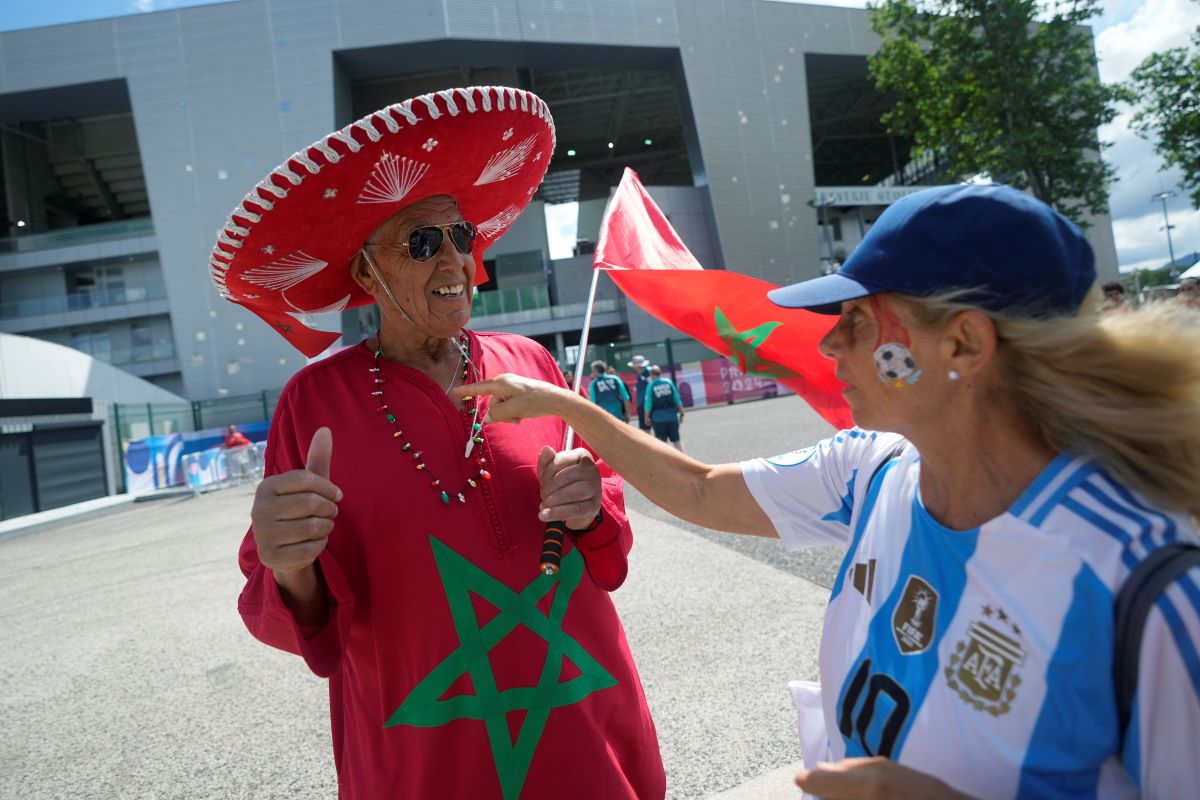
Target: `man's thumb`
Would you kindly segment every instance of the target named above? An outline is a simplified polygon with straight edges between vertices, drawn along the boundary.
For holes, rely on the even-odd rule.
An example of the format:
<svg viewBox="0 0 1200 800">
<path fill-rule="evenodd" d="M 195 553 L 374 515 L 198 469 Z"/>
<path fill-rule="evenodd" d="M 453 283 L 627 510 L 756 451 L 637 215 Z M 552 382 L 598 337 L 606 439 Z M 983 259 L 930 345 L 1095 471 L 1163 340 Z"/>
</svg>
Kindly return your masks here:
<svg viewBox="0 0 1200 800">
<path fill-rule="evenodd" d="M 330 478 L 330 467 L 332 456 L 332 433 L 328 427 L 321 427 L 315 432 L 311 441 L 305 469 L 326 479 Z"/>
<path fill-rule="evenodd" d="M 553 448 L 547 445 L 543 447 L 539 455 L 537 467 L 539 480 L 542 478 L 547 467 L 553 462 L 556 452 Z"/>
</svg>

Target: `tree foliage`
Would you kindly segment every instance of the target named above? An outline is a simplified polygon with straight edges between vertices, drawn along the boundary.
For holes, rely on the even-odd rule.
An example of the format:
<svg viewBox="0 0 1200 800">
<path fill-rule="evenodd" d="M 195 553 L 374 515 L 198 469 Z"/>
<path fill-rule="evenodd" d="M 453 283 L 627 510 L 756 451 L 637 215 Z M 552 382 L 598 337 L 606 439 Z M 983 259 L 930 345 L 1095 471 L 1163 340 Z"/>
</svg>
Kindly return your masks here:
<svg viewBox="0 0 1200 800">
<path fill-rule="evenodd" d="M 1115 176 L 1113 168 L 1101 159 L 1097 128 L 1116 117 L 1115 102 L 1127 96 L 1124 87 L 1101 84 L 1098 77 L 1091 33 L 1080 25 L 1100 13 L 1099 0 L 1063 2 L 1028 0 L 886 0 L 870 7 L 871 24 L 883 41 L 869 65 L 879 91 L 895 94 L 897 106 L 883 118 L 894 133 L 914 138 L 914 150 L 933 150 L 947 157 L 952 170 L 964 177 L 982 172 L 1011 185 L 1027 190 L 1081 224 L 1086 213 L 1105 213 L 1108 186 Z"/>
<path fill-rule="evenodd" d="M 1200 209 L 1200 27 L 1192 35 L 1191 48 L 1181 47 L 1150 55 L 1132 74 L 1131 86 L 1139 98 L 1139 110 L 1133 120 L 1134 129 L 1143 137 L 1155 140 L 1156 151 L 1164 158 L 1165 167 L 1176 166 L 1183 172 L 1183 186 L 1191 191 L 1190 197 L 1194 207 Z"/>
</svg>

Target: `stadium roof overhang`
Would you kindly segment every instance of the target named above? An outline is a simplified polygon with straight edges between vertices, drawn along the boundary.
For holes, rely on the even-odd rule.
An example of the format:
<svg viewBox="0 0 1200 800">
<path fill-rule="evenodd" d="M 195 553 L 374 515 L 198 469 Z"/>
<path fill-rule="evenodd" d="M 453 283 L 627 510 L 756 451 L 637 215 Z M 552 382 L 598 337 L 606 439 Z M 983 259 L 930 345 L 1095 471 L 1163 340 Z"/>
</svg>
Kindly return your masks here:
<svg viewBox="0 0 1200 800">
<path fill-rule="evenodd" d="M 609 197 L 610 188 L 617 185 L 625 165 L 636 169 L 646 185 L 694 185 L 685 137 L 692 124 L 686 104 L 678 52 L 674 49 L 481 42 L 439 42 L 338 52 L 337 65 L 351 85 L 352 118 L 421 93 L 457 86 L 486 84 L 515 86 L 533 91 L 548 103 L 555 120 L 557 148 L 538 196 L 546 202 L 556 203 Z"/>
</svg>

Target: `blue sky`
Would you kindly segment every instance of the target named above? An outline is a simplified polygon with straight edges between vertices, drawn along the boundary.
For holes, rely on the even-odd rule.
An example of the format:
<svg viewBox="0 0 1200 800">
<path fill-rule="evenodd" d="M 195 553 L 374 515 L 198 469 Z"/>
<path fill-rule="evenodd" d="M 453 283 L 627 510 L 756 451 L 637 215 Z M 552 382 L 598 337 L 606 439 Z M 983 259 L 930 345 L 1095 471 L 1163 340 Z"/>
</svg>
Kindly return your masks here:
<svg viewBox="0 0 1200 800">
<path fill-rule="evenodd" d="M 1161 204 L 1151 202 L 1151 196 L 1163 190 L 1175 190 L 1178 196 L 1167 202 L 1177 256 L 1200 249 L 1200 211 L 1191 208 L 1189 200 L 1178 185 L 1179 171 L 1160 172 L 1161 160 L 1154 154 L 1152 145 L 1137 137 L 1128 127 L 1132 111 L 1126 108 L 1118 119 L 1100 131 L 1102 140 L 1113 144 L 1104 156 L 1117 168 L 1118 180 L 1111 189 L 1110 202 L 1119 261 L 1123 268 L 1158 266 L 1168 259 Z M 1107 0 L 1094 28 L 1102 78 L 1107 81 L 1124 80 L 1138 63 L 1152 52 L 1186 44 L 1189 32 L 1200 26 L 1200 4 L 1192 0 Z M 0 0 L 0 31 L 211 4 L 197 0 Z M 806 0 L 831 5 L 865 7 L 865 0 Z M 569 237 L 573 243 L 573 228 Z"/>
</svg>

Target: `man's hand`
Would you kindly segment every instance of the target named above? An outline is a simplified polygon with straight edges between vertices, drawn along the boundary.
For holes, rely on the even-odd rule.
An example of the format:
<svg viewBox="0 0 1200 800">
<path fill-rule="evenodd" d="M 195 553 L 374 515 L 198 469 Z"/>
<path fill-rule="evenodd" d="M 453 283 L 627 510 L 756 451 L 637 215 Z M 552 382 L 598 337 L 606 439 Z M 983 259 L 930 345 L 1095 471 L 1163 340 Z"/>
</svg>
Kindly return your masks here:
<svg viewBox="0 0 1200 800">
<path fill-rule="evenodd" d="M 332 450 L 332 435 L 330 429 L 323 427 L 316 431 L 311 442 L 305 469 L 295 470 L 265 478 L 258 486 L 251 513 L 253 531 L 260 561 L 273 571 L 280 586 L 288 590 L 306 588 L 311 581 L 314 563 L 327 544 L 343 493 L 329 479 Z"/>
<path fill-rule="evenodd" d="M 538 469 L 541 491 L 541 506 L 539 517 L 542 521 L 563 520 L 569 529 L 580 531 L 590 527 L 601 508 L 602 486 L 600 473 L 589 452 L 582 448 L 556 453 L 552 447 L 544 446 L 538 460 Z"/>
<path fill-rule="evenodd" d="M 850 758 L 834 763 L 819 763 L 816 769 L 799 771 L 794 781 L 804 792 L 829 800 L 971 800 L 968 796 L 958 792 L 935 777 L 901 765 L 884 757 Z"/>
</svg>

